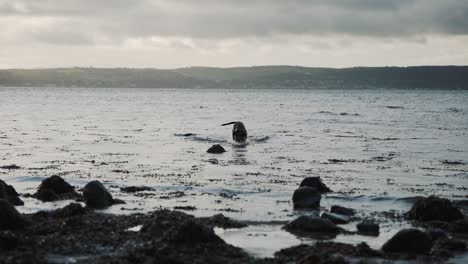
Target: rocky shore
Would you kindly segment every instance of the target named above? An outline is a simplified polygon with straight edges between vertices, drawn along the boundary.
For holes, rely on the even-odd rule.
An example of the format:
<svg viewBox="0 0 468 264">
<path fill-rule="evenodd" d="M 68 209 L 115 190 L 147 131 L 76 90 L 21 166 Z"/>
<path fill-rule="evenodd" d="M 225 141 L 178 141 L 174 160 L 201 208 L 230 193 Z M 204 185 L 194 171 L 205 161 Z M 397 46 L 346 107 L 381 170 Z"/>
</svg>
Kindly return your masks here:
<svg viewBox="0 0 468 264">
<path fill-rule="evenodd" d="M 220 214 L 209 217 L 196 217 L 182 212 L 163 209 L 144 214 L 140 213 L 128 215 L 105 214 L 96 210 L 124 202 L 113 197 L 99 181 L 91 181 L 79 190 L 58 176 L 53 176 L 42 181 L 35 194 L 29 195 L 18 194 L 14 187 L 0 180 L 0 263 L 336 263 L 393 261 L 397 260 L 431 262 L 443 262 L 467 253 L 468 221 L 465 210 L 452 201 L 432 196 L 418 199 L 410 210 L 403 216 L 414 227 L 401 229 L 379 249 L 373 249 L 365 243 L 354 245 L 335 242 L 331 239 L 339 234 L 348 235 L 358 234 L 379 236 L 379 224 L 370 219 L 360 219 L 352 209 L 336 205 L 316 216 L 306 213 L 319 210 L 322 193 L 333 192 L 317 176 L 304 179 L 292 197 L 294 208 L 305 213 L 285 225 L 283 229 L 299 237 L 315 237 L 319 241 L 310 245 L 304 244 L 280 250 L 271 258 L 254 258 L 240 248 L 228 244 L 215 233 L 213 228 L 243 228 L 247 224 L 226 217 Z M 14 206 L 23 206 L 22 196 L 29 196 L 44 202 L 63 200 L 74 200 L 74 202 L 60 209 L 21 215 Z M 357 231 L 348 230 L 340 225 L 356 222 Z M 138 187 L 129 187 L 121 191 L 137 191 Z"/>
</svg>

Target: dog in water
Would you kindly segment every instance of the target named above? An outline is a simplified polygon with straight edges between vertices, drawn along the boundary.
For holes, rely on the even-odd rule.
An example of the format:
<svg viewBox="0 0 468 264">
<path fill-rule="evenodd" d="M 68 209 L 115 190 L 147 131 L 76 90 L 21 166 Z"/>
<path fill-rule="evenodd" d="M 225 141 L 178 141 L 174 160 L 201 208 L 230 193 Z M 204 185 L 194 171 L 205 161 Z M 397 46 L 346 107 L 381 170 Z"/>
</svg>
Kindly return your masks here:
<svg viewBox="0 0 468 264">
<path fill-rule="evenodd" d="M 238 121 L 235 122 L 231 122 L 223 124 L 221 125 L 224 126 L 233 124 L 232 136 L 234 141 L 240 143 L 242 143 L 246 141 L 247 135 L 247 131 L 243 123 Z"/>
</svg>

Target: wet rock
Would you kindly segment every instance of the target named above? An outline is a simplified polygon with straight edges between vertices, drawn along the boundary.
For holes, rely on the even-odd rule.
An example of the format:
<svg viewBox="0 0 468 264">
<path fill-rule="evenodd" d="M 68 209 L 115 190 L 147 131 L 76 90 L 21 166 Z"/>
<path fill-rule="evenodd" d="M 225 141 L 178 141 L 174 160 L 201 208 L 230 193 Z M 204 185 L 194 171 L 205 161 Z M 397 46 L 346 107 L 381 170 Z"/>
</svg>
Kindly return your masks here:
<svg viewBox="0 0 468 264">
<path fill-rule="evenodd" d="M 129 186 L 127 187 L 123 187 L 119 189 L 123 192 L 131 193 L 145 191 L 154 191 L 154 188 L 149 187 L 145 186 Z"/>
<path fill-rule="evenodd" d="M 308 177 L 302 180 L 300 187 L 309 187 L 317 189 L 320 193 L 332 192 L 331 191 L 331 189 L 324 184 L 319 176 L 315 177 Z"/>
<path fill-rule="evenodd" d="M 31 196 L 44 202 L 49 202 L 58 200 L 75 199 L 75 200 L 80 198 L 80 195 L 75 191 L 74 187 L 73 187 L 59 176 L 55 175 L 50 177 L 43 180 L 40 185 L 37 192 Z"/>
<path fill-rule="evenodd" d="M 294 209 L 310 209 L 314 210 L 319 209 L 320 205 L 320 200 L 322 199 L 322 195 L 320 193 L 317 189 L 309 187 L 302 187 L 294 191 L 293 198 Z"/>
<path fill-rule="evenodd" d="M 142 227 L 140 231 L 141 234 L 154 238 L 158 238 L 162 236 L 164 232 L 171 228 L 175 223 L 180 223 L 189 220 L 194 217 L 183 212 L 166 210 L 162 210 L 157 212 L 156 211 L 156 215 L 152 219 L 147 221 Z"/>
<path fill-rule="evenodd" d="M 179 225 L 174 227 L 165 233 L 163 239 L 172 243 L 190 245 L 204 243 L 224 243 L 224 241 L 214 233 L 213 229 L 194 220 L 195 219 L 190 219 Z"/>
<path fill-rule="evenodd" d="M 10 231 L 0 231 L 0 252 L 5 251 L 12 250 L 18 247 L 20 243 L 20 240 L 17 235 L 13 233 Z"/>
<path fill-rule="evenodd" d="M 425 232 L 430 236 L 432 242 L 434 242 L 439 239 L 446 238 L 448 237 L 447 233 L 440 229 L 430 229 Z"/>
<path fill-rule="evenodd" d="M 290 222 L 282 228 L 292 233 L 299 234 L 307 235 L 315 233 L 326 233 L 335 235 L 341 230 L 334 223 L 327 219 L 323 219 L 318 217 L 313 216 L 309 216 L 303 215 Z"/>
<path fill-rule="evenodd" d="M 357 227 L 358 233 L 365 235 L 378 235 L 379 233 L 379 224 L 375 223 L 371 221 L 364 221 L 359 223 L 358 223 L 356 227 Z"/>
<path fill-rule="evenodd" d="M 207 150 L 208 153 L 216 154 L 220 154 L 226 152 L 226 151 L 221 145 L 217 144 L 214 145 Z"/>
<path fill-rule="evenodd" d="M 294 207 L 294 209 L 318 209 L 320 205 L 321 195 L 321 194 L 317 189 L 309 187 L 301 187 L 296 190 L 295 191 L 292 198 Z"/>
<path fill-rule="evenodd" d="M 356 212 L 354 209 L 344 207 L 336 205 L 333 205 L 330 210 L 331 213 L 333 213 L 348 216 L 354 216 Z"/>
<path fill-rule="evenodd" d="M 11 205 L 8 201 L 4 199 L 0 199 L 0 230 L 7 230 L 20 229 L 24 227 L 26 223 L 26 221 L 22 215 L 15 209 L 13 205 Z"/>
<path fill-rule="evenodd" d="M 8 201 L 11 204 L 16 206 L 17 205 L 24 205 L 24 202 L 20 199 L 18 194 L 14 188 L 10 185 L 6 184 L 4 181 L 0 180 L 0 199 L 4 199 Z"/>
<path fill-rule="evenodd" d="M 21 169 L 21 167 L 14 164 L 10 164 L 12 165 L 8 165 L 0 166 L 0 169 L 4 169 L 11 170 Z"/>
<path fill-rule="evenodd" d="M 430 236 L 426 233 L 420 230 L 416 229 L 403 229 L 396 234 L 381 247 L 384 252 L 396 252 L 419 253 L 423 254 L 428 253 L 431 248 L 432 244 Z"/>
<path fill-rule="evenodd" d="M 324 212 L 323 214 L 322 212 L 321 218 L 327 219 L 331 221 L 336 224 L 346 224 L 350 222 L 350 220 L 349 218 L 345 216 L 332 213 L 330 213 Z"/>
<path fill-rule="evenodd" d="M 38 191 L 46 190 L 50 190 L 56 193 L 57 195 L 67 193 L 74 192 L 75 190 L 73 186 L 72 186 L 60 177 L 61 176 L 54 175 L 42 181 L 38 189 Z"/>
<path fill-rule="evenodd" d="M 86 205 L 91 208 L 101 209 L 104 208 L 111 206 L 113 204 L 113 200 L 112 196 L 107 190 L 104 186 L 103 184 L 98 181 L 92 181 L 87 184 L 83 189 L 83 194 Z"/>
<path fill-rule="evenodd" d="M 318 242 L 311 245 L 304 245 L 304 244 L 283 249 L 275 253 L 275 260 L 273 263 L 334 263 L 369 263 L 365 259 L 352 261 L 349 260 L 349 257 L 356 258 L 370 258 L 374 259 L 383 257 L 383 253 L 372 249 L 365 243 L 361 243 L 355 246 L 350 244 L 331 242 Z M 375 261 L 379 263 L 381 262 Z"/>
<path fill-rule="evenodd" d="M 60 209 L 58 209 L 52 212 L 54 215 L 62 217 L 69 217 L 73 216 L 82 215 L 86 213 L 86 210 L 81 204 L 77 203 L 70 203 L 70 204 Z"/>
<path fill-rule="evenodd" d="M 431 221 L 435 220 L 444 221 L 454 221 L 464 219 L 464 217 L 460 210 L 451 203 L 448 199 L 440 198 L 433 196 L 428 197 L 420 199 L 415 203 L 407 214 L 408 218 L 413 220 L 424 221 Z"/>
<path fill-rule="evenodd" d="M 59 200 L 59 196 L 53 191 L 49 189 L 43 189 L 45 190 L 41 190 L 37 191 L 34 197 L 41 201 L 45 202 L 49 202 Z"/>
<path fill-rule="evenodd" d="M 242 228 L 247 226 L 247 225 L 240 222 L 234 220 L 221 214 L 217 214 L 211 217 L 201 218 L 200 220 L 204 222 L 206 224 L 212 227 L 217 227 L 225 229 L 232 228 Z"/>
<path fill-rule="evenodd" d="M 450 255 L 451 252 L 464 252 L 467 250 L 467 246 L 465 242 L 461 240 L 449 238 L 447 237 L 445 238 L 441 238 L 436 240 L 433 245 L 430 253 L 436 255 Z"/>
</svg>

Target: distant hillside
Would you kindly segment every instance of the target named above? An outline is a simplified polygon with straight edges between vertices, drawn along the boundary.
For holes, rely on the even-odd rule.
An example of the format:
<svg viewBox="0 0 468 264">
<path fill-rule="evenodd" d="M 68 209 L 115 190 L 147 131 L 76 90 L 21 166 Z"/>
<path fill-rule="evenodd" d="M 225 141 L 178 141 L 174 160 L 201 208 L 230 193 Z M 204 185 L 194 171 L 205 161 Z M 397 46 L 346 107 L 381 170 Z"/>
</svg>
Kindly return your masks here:
<svg viewBox="0 0 468 264">
<path fill-rule="evenodd" d="M 0 86 L 25 87 L 43 87 L 47 86 L 68 87 L 131 87 L 154 88 L 195 88 L 199 87 L 214 88 L 294 88 L 317 89 L 361 89 L 384 88 L 453 89 L 468 89 L 468 66 L 431 66 L 409 67 L 362 67 L 338 69 L 328 68 L 313 68 L 290 66 L 258 66 L 256 67 L 220 68 L 202 67 L 193 67 L 167 70 L 155 69 L 99 68 L 36 69 L 30 70 L 18 69 L 0 70 Z"/>
</svg>

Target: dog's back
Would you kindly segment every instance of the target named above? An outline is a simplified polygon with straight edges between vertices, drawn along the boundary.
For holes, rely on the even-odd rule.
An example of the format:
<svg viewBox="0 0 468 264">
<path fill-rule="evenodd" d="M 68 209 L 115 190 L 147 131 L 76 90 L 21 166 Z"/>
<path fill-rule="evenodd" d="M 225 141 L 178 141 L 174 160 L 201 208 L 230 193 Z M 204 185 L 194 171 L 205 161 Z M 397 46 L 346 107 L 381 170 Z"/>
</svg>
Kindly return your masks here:
<svg viewBox="0 0 468 264">
<path fill-rule="evenodd" d="M 247 131 L 243 123 L 238 121 L 236 122 L 232 122 L 224 124 L 221 125 L 223 126 L 233 124 L 232 136 L 234 141 L 241 143 L 245 142 L 247 137 Z"/>
</svg>

